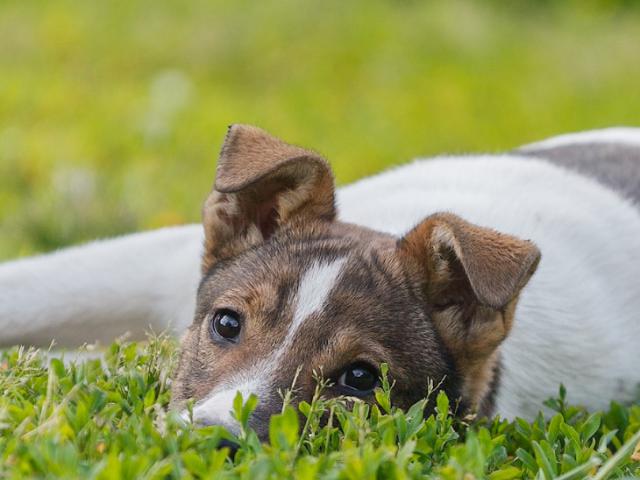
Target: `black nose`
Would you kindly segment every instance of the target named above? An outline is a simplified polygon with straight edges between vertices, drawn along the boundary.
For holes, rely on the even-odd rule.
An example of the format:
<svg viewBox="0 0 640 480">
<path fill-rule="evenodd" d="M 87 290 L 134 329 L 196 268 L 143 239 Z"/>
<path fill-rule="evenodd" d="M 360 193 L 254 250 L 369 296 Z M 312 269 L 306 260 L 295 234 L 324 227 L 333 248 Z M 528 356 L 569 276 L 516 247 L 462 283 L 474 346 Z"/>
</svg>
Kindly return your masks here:
<svg viewBox="0 0 640 480">
<path fill-rule="evenodd" d="M 219 442 L 217 447 L 218 449 L 227 448 L 229 449 L 229 454 L 231 458 L 234 458 L 239 448 L 238 444 L 232 441 L 225 439 L 221 439 Z"/>
</svg>

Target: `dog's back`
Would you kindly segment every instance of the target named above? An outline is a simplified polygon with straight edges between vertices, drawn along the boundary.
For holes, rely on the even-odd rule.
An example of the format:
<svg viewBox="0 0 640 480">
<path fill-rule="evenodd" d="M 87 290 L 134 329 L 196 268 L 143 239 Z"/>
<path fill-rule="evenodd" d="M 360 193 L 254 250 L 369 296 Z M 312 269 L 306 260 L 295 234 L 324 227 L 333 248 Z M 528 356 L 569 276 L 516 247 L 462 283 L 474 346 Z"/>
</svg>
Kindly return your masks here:
<svg viewBox="0 0 640 480">
<path fill-rule="evenodd" d="M 640 205 L 640 129 L 634 128 L 611 128 L 604 130 L 559 136 L 548 140 L 521 147 L 514 152 L 521 156 L 544 159 L 554 164 L 596 180 L 624 197 L 633 201 L 636 205 Z"/>
<path fill-rule="evenodd" d="M 533 415 L 545 399 L 556 394 L 559 383 L 564 383 L 572 395 L 570 400 L 596 408 L 604 408 L 610 399 L 606 392 L 619 399 L 632 400 L 640 383 L 640 283 L 636 274 L 640 263 L 640 212 L 636 203 L 640 198 L 640 129 L 612 129 L 608 134 L 574 136 L 550 143 L 535 144 L 502 156 L 443 157 L 414 163 L 346 187 L 338 195 L 342 219 L 399 235 L 429 212 L 447 210 L 479 224 L 534 241 L 543 253 L 538 270 L 521 296 L 512 333 L 502 346 L 502 367 L 495 409 L 506 416 Z"/>
</svg>

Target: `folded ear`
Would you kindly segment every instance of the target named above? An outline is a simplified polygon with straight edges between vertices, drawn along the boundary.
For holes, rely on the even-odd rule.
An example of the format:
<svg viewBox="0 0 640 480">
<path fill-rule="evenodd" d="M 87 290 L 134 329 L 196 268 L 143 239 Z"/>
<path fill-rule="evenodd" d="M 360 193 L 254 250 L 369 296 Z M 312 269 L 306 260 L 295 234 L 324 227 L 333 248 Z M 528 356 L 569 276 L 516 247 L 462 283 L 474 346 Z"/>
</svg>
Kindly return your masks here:
<svg viewBox="0 0 640 480">
<path fill-rule="evenodd" d="M 426 219 L 400 240 L 398 248 L 407 261 L 413 265 L 420 276 L 433 323 L 452 355 L 463 378 L 466 391 L 472 402 L 479 403 L 487 389 L 493 375 L 492 371 L 496 360 L 496 349 L 510 331 L 519 294 L 535 271 L 540 259 L 540 252 L 532 242 L 474 225 L 452 214 L 436 214 Z"/>
<path fill-rule="evenodd" d="M 440 213 L 429 217 L 411 231 L 401 240 L 400 245 L 403 250 L 413 255 L 424 268 L 427 276 L 428 289 L 436 305 L 460 302 L 464 299 L 496 309 L 502 309 L 516 296 L 534 272 L 540 259 L 540 252 L 532 242 L 524 240 L 486 228 L 476 226 L 452 214 Z"/>
<path fill-rule="evenodd" d="M 215 186 L 203 206 L 203 221 L 205 232 L 205 249 L 202 268 L 206 272 L 219 260 L 233 256 L 250 247 L 266 240 L 283 225 L 298 219 L 331 221 L 335 218 L 334 182 L 329 164 L 318 154 L 286 143 L 255 127 L 244 125 L 231 125 L 223 145 L 218 163 Z"/>
</svg>

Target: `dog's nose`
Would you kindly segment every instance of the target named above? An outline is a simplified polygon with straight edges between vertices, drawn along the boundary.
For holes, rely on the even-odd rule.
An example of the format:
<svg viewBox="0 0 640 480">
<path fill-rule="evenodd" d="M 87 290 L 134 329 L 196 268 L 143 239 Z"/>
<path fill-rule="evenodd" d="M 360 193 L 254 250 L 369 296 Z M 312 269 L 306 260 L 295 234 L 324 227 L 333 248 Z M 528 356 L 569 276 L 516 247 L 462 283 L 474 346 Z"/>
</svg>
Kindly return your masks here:
<svg viewBox="0 0 640 480">
<path fill-rule="evenodd" d="M 225 439 L 221 439 L 217 447 L 218 449 L 227 448 L 229 449 L 229 456 L 233 459 L 235 456 L 239 448 L 238 444 L 232 441 Z"/>
</svg>

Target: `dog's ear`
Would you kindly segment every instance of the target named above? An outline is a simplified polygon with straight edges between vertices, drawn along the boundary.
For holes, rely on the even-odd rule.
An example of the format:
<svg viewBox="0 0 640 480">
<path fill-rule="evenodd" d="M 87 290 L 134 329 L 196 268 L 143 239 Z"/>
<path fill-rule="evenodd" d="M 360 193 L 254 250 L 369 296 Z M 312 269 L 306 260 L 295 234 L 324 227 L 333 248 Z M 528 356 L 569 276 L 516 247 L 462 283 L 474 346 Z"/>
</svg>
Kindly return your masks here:
<svg viewBox="0 0 640 480">
<path fill-rule="evenodd" d="M 203 221 L 205 232 L 205 250 L 202 269 L 206 272 L 219 260 L 233 256 L 250 247 L 266 240 L 282 225 L 298 220 L 317 220 L 332 221 L 335 216 L 334 183 L 330 167 L 322 157 L 315 153 L 286 143 L 255 127 L 244 125 L 231 125 L 223 145 L 218 163 L 215 186 L 203 206 Z"/>
<path fill-rule="evenodd" d="M 466 379 L 468 393 L 471 398 L 480 398 L 490 379 L 489 360 L 494 359 L 494 352 L 510 331 L 519 294 L 535 271 L 540 259 L 540 253 L 537 247 L 531 242 L 474 225 L 454 215 L 444 213 L 428 217 L 399 241 L 398 248 L 407 261 L 414 266 L 425 293 L 433 323 L 457 364 L 459 371 Z"/>
<path fill-rule="evenodd" d="M 435 305 L 449 304 L 466 299 L 498 310 L 503 308 L 515 297 L 533 274 L 540 258 L 540 253 L 536 246 L 531 242 L 472 224 L 453 214 L 439 213 L 429 217 L 407 234 L 400 242 L 400 247 L 405 251 L 412 254 L 424 268 L 427 275 L 426 279 L 431 298 Z"/>
</svg>

